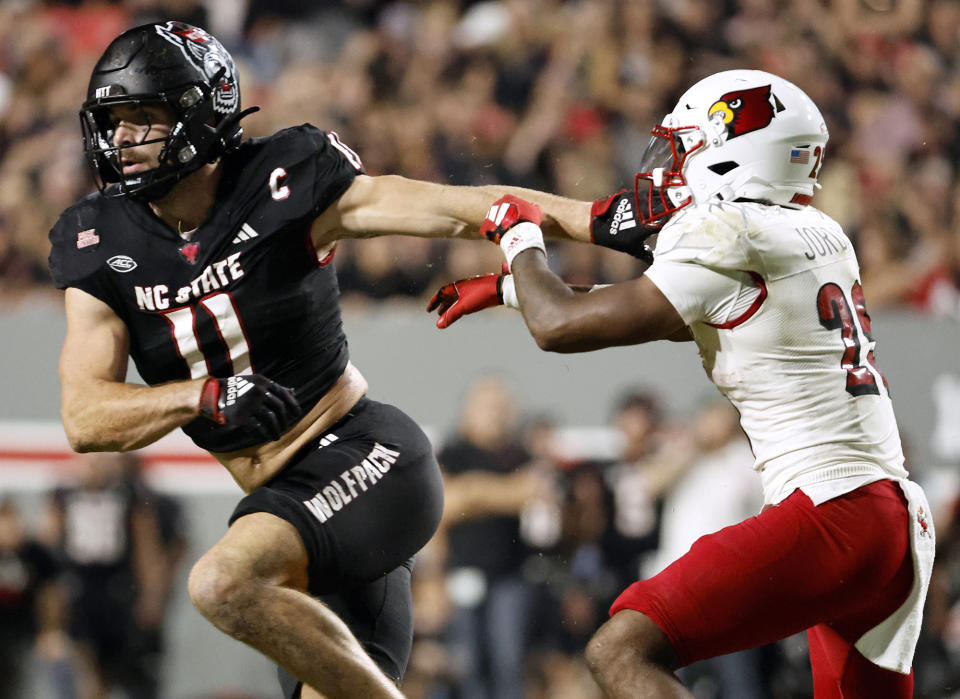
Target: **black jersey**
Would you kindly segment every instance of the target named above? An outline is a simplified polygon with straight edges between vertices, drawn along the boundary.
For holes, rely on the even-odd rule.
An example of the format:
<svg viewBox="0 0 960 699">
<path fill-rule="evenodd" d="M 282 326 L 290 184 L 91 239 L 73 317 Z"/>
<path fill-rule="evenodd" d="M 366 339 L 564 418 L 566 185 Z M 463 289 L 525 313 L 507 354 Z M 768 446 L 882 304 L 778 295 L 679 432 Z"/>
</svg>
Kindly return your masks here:
<svg viewBox="0 0 960 699">
<path fill-rule="evenodd" d="M 359 158 L 333 134 L 305 125 L 282 130 L 268 138 L 250 140 L 222 160 L 223 174 L 215 203 L 207 219 L 187 241 L 138 200 L 91 195 L 65 211 L 51 231 L 50 271 L 58 288 L 76 287 L 107 303 L 125 323 L 131 336 L 130 353 L 142 378 L 150 385 L 198 377 L 258 373 L 292 388 L 306 413 L 342 374 L 349 356 L 341 322 L 334 268 L 320 260 L 310 240 L 310 223 L 345 191 L 362 168 Z M 199 417 L 182 428 L 199 446 L 214 452 L 232 451 L 257 443 L 238 430 Z"/>
</svg>

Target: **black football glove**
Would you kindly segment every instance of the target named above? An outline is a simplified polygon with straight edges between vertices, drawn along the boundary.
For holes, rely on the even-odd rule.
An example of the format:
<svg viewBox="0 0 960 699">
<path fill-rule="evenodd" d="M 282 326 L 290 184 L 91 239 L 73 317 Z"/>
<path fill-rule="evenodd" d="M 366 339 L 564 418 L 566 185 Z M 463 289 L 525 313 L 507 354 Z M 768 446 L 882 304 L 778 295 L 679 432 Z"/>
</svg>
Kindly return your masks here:
<svg viewBox="0 0 960 699">
<path fill-rule="evenodd" d="M 200 414 L 218 424 L 239 429 L 260 436 L 264 442 L 276 440 L 300 418 L 302 412 L 292 389 L 283 386 L 259 374 L 233 376 L 225 378 L 208 378 L 203 386 L 200 401 Z"/>
<path fill-rule="evenodd" d="M 591 208 L 591 238 L 595 244 L 630 254 L 649 265 L 653 263 L 653 251 L 645 241 L 659 229 L 637 223 L 636 208 L 633 192 L 624 189 L 604 199 L 595 200 Z"/>
</svg>

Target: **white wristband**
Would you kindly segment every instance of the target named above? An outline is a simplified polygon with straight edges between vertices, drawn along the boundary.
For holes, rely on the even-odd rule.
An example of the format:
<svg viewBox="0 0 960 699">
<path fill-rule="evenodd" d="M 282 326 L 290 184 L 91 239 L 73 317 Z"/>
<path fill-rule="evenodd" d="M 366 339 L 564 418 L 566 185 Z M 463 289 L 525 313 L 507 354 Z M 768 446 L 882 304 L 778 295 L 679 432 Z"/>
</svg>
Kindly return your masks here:
<svg viewBox="0 0 960 699">
<path fill-rule="evenodd" d="M 508 268 L 512 269 L 512 262 L 517 254 L 530 248 L 537 248 L 545 253 L 542 232 L 537 224 L 527 221 L 523 221 L 512 227 L 502 235 L 500 245 L 505 255 Z"/>
<path fill-rule="evenodd" d="M 516 292 L 514 279 L 512 275 L 504 275 L 501 280 L 501 286 L 500 288 L 503 305 L 510 308 L 519 309 L 519 301 Z"/>
</svg>

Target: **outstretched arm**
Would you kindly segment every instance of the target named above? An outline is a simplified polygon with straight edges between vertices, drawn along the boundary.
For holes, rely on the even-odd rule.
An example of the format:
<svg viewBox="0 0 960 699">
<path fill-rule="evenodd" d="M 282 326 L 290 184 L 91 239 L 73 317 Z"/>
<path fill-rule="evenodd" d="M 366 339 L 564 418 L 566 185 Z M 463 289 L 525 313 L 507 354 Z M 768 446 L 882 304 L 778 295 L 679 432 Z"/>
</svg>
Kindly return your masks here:
<svg viewBox="0 0 960 699">
<path fill-rule="evenodd" d="M 569 286 L 548 268 L 539 226 L 540 211 L 528 202 L 508 196 L 496 201 L 480 227 L 486 238 L 500 244 L 507 258 L 502 275 L 491 274 L 447 284 L 435 294 L 427 309 L 439 312 L 438 328 L 446 327 L 464 315 L 501 303 L 521 310 L 530 331 L 542 349 L 560 352 L 577 352 L 662 339 L 681 341 L 691 339 L 689 330 L 673 306 L 650 280 L 645 277 L 615 285 L 597 286 L 590 289 Z"/>
<path fill-rule="evenodd" d="M 481 227 L 487 238 L 500 245 L 513 276 L 520 308 L 529 330 L 542 349 L 559 352 L 583 352 L 618 345 L 628 345 L 659 339 L 670 339 L 685 331 L 685 323 L 672 305 L 647 277 L 601 288 L 590 294 L 578 293 L 567 286 L 547 265 L 537 207 L 520 199 L 505 197 L 494 203 Z"/>
<path fill-rule="evenodd" d="M 542 225 L 544 233 L 550 237 L 590 242 L 591 203 L 579 201 L 523 188 L 494 185 L 472 187 L 443 185 L 391 175 L 373 177 L 359 175 L 344 194 L 317 219 L 312 230 L 313 242 L 319 250 L 342 238 L 357 238 L 396 234 L 430 237 L 480 238 L 479 227 L 494 200 L 506 193 L 511 193 L 540 205 L 544 213 Z"/>
<path fill-rule="evenodd" d="M 578 293 L 567 286 L 547 265 L 545 254 L 535 249 L 528 249 L 518 254 L 511 265 L 520 308 L 527 326 L 539 347 L 545 350 L 565 353 L 589 351 L 614 346 L 635 344 L 661 339 L 680 340 L 689 338 L 686 325 L 673 306 L 653 283 L 645 277 L 597 289 L 588 294 Z"/>
</svg>

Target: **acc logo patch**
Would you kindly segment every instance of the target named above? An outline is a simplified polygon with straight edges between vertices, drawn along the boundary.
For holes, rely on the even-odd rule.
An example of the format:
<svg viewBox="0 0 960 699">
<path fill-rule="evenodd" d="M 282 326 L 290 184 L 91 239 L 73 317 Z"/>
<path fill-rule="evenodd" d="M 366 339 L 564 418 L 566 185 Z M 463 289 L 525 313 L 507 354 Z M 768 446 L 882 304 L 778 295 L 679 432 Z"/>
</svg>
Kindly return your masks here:
<svg viewBox="0 0 960 699">
<path fill-rule="evenodd" d="M 130 257 L 125 255 L 115 255 L 107 260 L 108 266 L 115 271 L 121 273 L 126 273 L 131 271 L 139 265 Z"/>
</svg>

